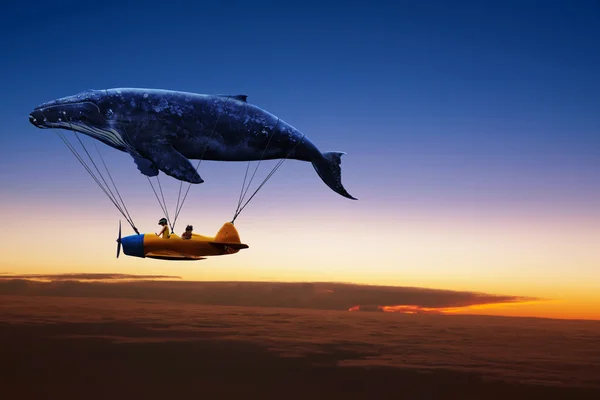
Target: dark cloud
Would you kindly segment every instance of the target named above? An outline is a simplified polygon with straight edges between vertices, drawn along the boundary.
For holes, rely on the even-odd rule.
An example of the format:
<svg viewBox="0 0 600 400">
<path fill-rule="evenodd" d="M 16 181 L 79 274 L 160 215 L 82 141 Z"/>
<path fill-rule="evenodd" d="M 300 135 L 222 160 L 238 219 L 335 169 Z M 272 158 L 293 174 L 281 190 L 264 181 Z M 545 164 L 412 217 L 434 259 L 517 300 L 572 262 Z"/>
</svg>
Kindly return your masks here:
<svg viewBox="0 0 600 400">
<path fill-rule="evenodd" d="M 2 295 L 0 299 L 0 384 L 8 398 L 40 398 L 49 393 L 61 393 L 61 398 L 104 398 L 112 394 L 133 390 L 138 398 L 200 398 L 245 398 L 251 390 L 256 398 L 387 398 L 400 390 L 404 399 L 458 398 L 463 399 L 511 399 L 524 398 L 563 399 L 596 398 L 600 391 L 600 322 L 477 316 L 410 315 L 381 313 L 355 313 L 324 310 L 210 306 L 137 299 L 14 296 Z M 97 397 L 90 396 L 90 388 L 100 392 Z M 235 288 L 236 284 L 220 283 Z"/>
<path fill-rule="evenodd" d="M 357 306 L 363 311 L 367 310 L 378 311 L 380 306 L 408 306 L 424 310 L 430 310 L 519 301 L 532 300 L 528 298 L 513 296 L 503 296 L 477 293 L 405 287 L 391 287 L 336 283 L 288 283 L 266 282 L 201 282 L 179 281 L 149 281 L 137 282 L 132 279 L 164 278 L 161 276 L 139 276 L 106 274 L 112 278 L 106 278 L 105 274 L 82 274 L 86 279 L 111 279 L 117 281 L 112 283 L 100 282 L 77 281 L 73 276 L 57 275 L 46 275 L 46 279 L 52 276 L 53 282 L 41 282 L 22 278 L 0 279 L 0 294 L 14 294 L 50 296 L 109 298 L 124 298 L 175 301 L 198 304 L 239 306 L 301 308 L 339 310 L 348 310 Z M 41 274 L 35 277 L 40 280 Z"/>
<path fill-rule="evenodd" d="M 8 275 L 0 277 L 0 279 L 18 279 L 41 280 L 59 281 L 70 280 L 75 280 L 79 281 L 86 280 L 122 280 L 171 279 L 181 279 L 181 277 L 164 275 L 138 275 L 109 273 L 82 273 L 60 274 L 31 274 L 17 275 L 6 273 L 0 273 L 0 275 Z"/>
</svg>

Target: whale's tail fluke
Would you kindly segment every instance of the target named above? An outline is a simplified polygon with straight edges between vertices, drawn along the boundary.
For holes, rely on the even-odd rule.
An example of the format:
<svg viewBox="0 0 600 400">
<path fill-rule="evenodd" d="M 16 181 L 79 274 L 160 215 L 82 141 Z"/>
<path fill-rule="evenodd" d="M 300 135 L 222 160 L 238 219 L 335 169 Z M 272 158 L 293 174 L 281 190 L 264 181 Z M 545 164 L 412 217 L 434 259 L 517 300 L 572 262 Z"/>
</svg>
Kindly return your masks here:
<svg viewBox="0 0 600 400">
<path fill-rule="evenodd" d="M 350 199 L 357 200 L 357 199 L 350 195 L 343 186 L 341 179 L 341 156 L 347 153 L 342 152 L 326 152 L 321 154 L 324 157 L 312 161 L 312 165 L 325 184 L 338 194 Z"/>
</svg>

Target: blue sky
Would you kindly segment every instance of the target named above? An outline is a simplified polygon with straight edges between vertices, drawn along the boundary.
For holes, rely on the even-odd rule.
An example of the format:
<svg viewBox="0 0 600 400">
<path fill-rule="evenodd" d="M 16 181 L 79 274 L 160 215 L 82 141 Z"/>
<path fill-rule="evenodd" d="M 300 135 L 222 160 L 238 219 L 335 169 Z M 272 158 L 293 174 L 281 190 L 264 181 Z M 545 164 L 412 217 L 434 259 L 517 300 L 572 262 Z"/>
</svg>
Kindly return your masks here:
<svg viewBox="0 0 600 400">
<path fill-rule="evenodd" d="M 26 122 L 29 110 L 39 103 L 91 88 L 128 87 L 155 87 L 206 93 L 246 93 L 249 99 L 307 133 L 321 148 L 347 151 L 343 166 L 344 179 L 358 178 L 368 192 L 354 195 L 370 197 L 382 190 L 404 196 L 421 191 L 425 197 L 441 193 L 461 203 L 470 195 L 475 202 L 487 193 L 502 197 L 510 190 L 525 191 L 529 199 L 541 196 L 550 202 L 567 197 L 574 202 L 597 199 L 600 139 L 598 111 L 600 104 L 600 52 L 597 45 L 599 7 L 597 2 L 505 2 L 498 4 L 475 2 L 389 2 L 329 4 L 306 2 L 280 4 L 236 2 L 113 2 L 91 3 L 61 1 L 17 3 L 3 15 L 0 73 L 6 95 L 0 99 L 4 116 L 5 144 L 18 151 L 8 151 L 1 163 L 16 164 L 28 149 L 48 155 L 47 148 L 65 155 L 58 140 L 39 142 L 49 134 L 32 129 Z M 13 173 L 2 177 L 15 184 L 24 177 Z M 358 169 L 348 173 L 356 156 L 361 156 Z M 34 162 L 22 168 L 39 168 Z"/>
</svg>

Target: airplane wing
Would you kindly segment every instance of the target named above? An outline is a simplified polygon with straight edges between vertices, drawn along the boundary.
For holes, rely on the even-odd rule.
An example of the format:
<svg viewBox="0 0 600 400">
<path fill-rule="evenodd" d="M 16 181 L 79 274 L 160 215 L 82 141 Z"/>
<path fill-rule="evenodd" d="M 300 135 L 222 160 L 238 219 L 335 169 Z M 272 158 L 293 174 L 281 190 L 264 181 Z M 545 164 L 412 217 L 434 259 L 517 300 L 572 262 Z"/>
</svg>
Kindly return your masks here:
<svg viewBox="0 0 600 400">
<path fill-rule="evenodd" d="M 192 261 L 203 260 L 207 257 L 194 256 L 173 251 L 164 250 L 159 252 L 150 252 L 145 255 L 145 257 L 150 258 L 163 260 L 182 261 Z"/>
</svg>

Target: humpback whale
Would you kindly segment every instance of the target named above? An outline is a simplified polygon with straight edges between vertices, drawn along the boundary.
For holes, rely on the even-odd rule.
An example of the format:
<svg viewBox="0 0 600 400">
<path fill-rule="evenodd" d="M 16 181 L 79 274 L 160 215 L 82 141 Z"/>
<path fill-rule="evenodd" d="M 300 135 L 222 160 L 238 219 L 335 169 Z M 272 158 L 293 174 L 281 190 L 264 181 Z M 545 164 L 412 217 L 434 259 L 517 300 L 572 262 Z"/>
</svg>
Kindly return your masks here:
<svg viewBox="0 0 600 400">
<path fill-rule="evenodd" d="M 341 181 L 341 156 L 346 153 L 336 151 L 322 152 L 299 130 L 272 114 L 247 101 L 247 95 L 210 95 L 158 89 L 128 88 L 115 88 L 88 91 L 44 103 L 35 108 L 29 115 L 29 121 L 38 128 L 55 128 L 77 131 L 100 141 L 113 148 L 130 154 L 141 173 L 149 177 L 157 176 L 160 171 L 179 180 L 195 184 L 204 182 L 189 160 L 234 161 L 250 161 L 286 158 L 309 162 L 326 185 L 341 196 L 355 200 L 346 190 Z"/>
</svg>

